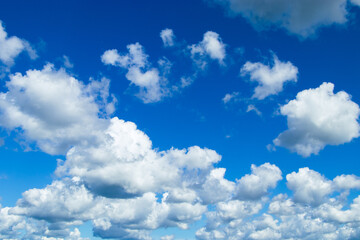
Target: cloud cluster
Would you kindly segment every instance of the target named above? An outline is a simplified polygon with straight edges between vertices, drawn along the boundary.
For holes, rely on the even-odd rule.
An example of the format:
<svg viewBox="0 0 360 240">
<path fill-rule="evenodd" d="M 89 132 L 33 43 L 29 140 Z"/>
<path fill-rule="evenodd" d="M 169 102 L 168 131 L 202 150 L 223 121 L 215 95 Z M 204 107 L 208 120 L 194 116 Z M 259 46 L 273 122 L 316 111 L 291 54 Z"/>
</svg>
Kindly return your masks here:
<svg viewBox="0 0 360 240">
<path fill-rule="evenodd" d="M 4 64 L 9 67 L 13 65 L 14 64 L 14 60 L 21 52 L 26 51 L 30 57 L 31 58 L 33 59 L 37 57 L 37 55 L 35 51 L 30 45 L 27 41 L 21 39 L 15 36 L 8 37 L 7 32 L 6 32 L 2 22 L 0 20 L 0 61 Z"/>
<path fill-rule="evenodd" d="M 154 67 L 149 60 L 149 55 L 146 54 L 143 46 L 138 43 L 127 45 L 128 53 L 120 53 L 115 49 L 105 51 L 101 57 L 101 61 L 106 65 L 116 66 L 126 70 L 126 79 L 130 81 L 132 85 L 137 87 L 138 91 L 135 95 L 145 103 L 151 103 L 158 102 L 191 85 L 194 80 L 197 76 L 198 70 L 203 71 L 211 60 L 215 60 L 221 65 L 225 65 L 224 61 L 226 57 L 226 46 L 218 34 L 211 31 L 206 32 L 203 37 L 203 40 L 196 44 L 189 45 L 183 48 L 182 44 L 175 45 L 175 35 L 172 29 L 165 28 L 159 33 L 165 47 L 176 47 L 181 48 L 182 57 L 189 59 L 196 68 L 193 73 L 188 73 L 182 69 L 181 71 L 183 75 L 179 76 L 179 81 L 169 81 L 174 63 L 165 57 L 160 58 L 157 63 L 158 67 Z"/>
<path fill-rule="evenodd" d="M 353 175 L 344 175 L 338 176 L 332 180 L 329 180 L 319 173 L 313 170 L 306 168 L 302 168 L 297 172 L 290 173 L 286 176 L 287 182 L 287 186 L 294 192 L 290 197 L 286 194 L 280 194 L 276 195 L 270 199 L 262 197 L 256 198 L 249 200 L 231 200 L 218 203 L 215 210 L 206 213 L 207 225 L 196 232 L 197 239 L 207 240 L 214 239 L 317 239 L 355 239 L 359 237 L 360 233 L 359 209 L 360 203 L 359 197 L 355 197 L 350 205 L 347 204 L 349 191 L 351 189 L 356 190 L 360 189 L 358 184 L 359 178 Z M 253 185 L 255 188 L 259 182 Z"/>
<path fill-rule="evenodd" d="M 298 35 L 299 37 L 304 38 L 308 37 L 316 33 L 317 29 L 336 24 L 343 24 L 347 22 L 348 12 L 347 8 L 351 6 L 350 2 L 355 5 L 360 5 L 358 0 L 354 0 L 350 1 L 346 0 L 331 0 L 327 1 L 319 0 L 296 0 L 292 1 L 282 0 L 274 0 L 270 1 L 266 0 L 206 0 L 209 2 L 214 2 L 221 5 L 232 15 L 240 15 L 252 24 L 255 29 L 261 30 L 270 28 L 274 26 L 286 29 L 289 33 Z"/>
<path fill-rule="evenodd" d="M 289 129 L 282 133 L 273 141 L 276 146 L 281 146 L 289 149 L 307 158 L 312 154 L 317 154 L 327 145 L 338 145 L 346 143 L 359 136 L 360 128 L 358 121 L 360 111 L 359 107 L 355 102 L 351 101 L 351 96 L 345 92 L 341 91 L 335 94 L 334 92 L 334 84 L 330 83 L 324 83 L 317 88 L 305 90 L 298 93 L 295 99 L 280 108 L 280 113 L 287 118 L 288 127 Z"/>
<path fill-rule="evenodd" d="M 250 62 L 246 62 L 241 69 L 241 74 L 244 76 L 249 75 L 251 81 L 256 81 L 259 85 L 255 89 L 252 97 L 257 99 L 262 100 L 271 95 L 277 94 L 283 90 L 283 85 L 287 82 L 297 82 L 298 68 L 290 62 L 282 62 L 278 59 L 276 55 L 273 55 L 273 66 L 269 66 L 259 62 L 255 63 Z"/>
<path fill-rule="evenodd" d="M 139 88 L 139 92 L 136 95 L 146 103 L 156 102 L 159 101 L 168 94 L 166 86 L 168 80 L 161 75 L 159 69 L 151 67 L 151 65 L 148 60 L 148 55 L 144 52 L 144 48 L 138 43 L 127 45 L 128 53 L 123 54 L 119 54 L 117 50 L 115 49 L 105 51 L 101 58 L 102 62 L 107 65 L 111 65 L 123 68 L 127 70 L 126 77 L 131 83 Z"/>
</svg>

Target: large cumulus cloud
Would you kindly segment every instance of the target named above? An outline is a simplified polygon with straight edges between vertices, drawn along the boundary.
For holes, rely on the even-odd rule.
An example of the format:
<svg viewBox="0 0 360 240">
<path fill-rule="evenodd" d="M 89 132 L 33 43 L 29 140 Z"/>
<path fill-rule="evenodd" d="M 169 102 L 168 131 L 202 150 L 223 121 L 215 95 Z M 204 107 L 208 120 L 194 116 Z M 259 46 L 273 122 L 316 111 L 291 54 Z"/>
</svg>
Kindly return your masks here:
<svg viewBox="0 0 360 240">
<path fill-rule="evenodd" d="M 360 111 L 359 106 L 351 100 L 351 96 L 343 90 L 334 94 L 334 84 L 330 83 L 324 83 L 317 88 L 305 90 L 298 93 L 295 99 L 284 105 L 280 109 L 280 113 L 287 117 L 287 121 L 289 129 L 279 135 L 274 141 L 274 145 L 285 147 L 307 158 L 312 154 L 317 154 L 327 145 L 338 145 L 349 142 L 353 139 L 359 137 L 360 126 L 358 122 Z"/>
</svg>

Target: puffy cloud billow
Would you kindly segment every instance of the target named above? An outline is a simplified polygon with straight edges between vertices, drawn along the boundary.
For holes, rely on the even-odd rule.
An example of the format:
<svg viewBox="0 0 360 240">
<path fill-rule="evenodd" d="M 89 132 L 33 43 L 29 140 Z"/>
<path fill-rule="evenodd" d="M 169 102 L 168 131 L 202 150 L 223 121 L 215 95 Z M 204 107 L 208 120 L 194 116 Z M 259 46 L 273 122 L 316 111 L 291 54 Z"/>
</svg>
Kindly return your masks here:
<svg viewBox="0 0 360 240">
<path fill-rule="evenodd" d="M 114 111 L 115 98 L 110 96 L 109 91 L 109 80 L 104 78 L 99 81 L 91 80 L 89 84 L 85 84 L 71 76 L 63 69 L 56 70 L 53 65 L 48 64 L 41 70 L 28 70 L 25 75 L 18 73 L 10 75 L 10 79 L 6 84 L 8 91 L 0 93 L 0 125 L 10 130 L 20 128 L 24 138 L 31 142 L 35 142 L 42 151 L 52 154 L 64 154 L 71 146 L 81 144 L 88 144 L 97 141 L 97 135 L 107 127 L 108 122 L 105 118 Z"/>
<path fill-rule="evenodd" d="M 312 154 L 317 154 L 327 145 L 338 145 L 346 143 L 359 136 L 360 126 L 358 120 L 360 112 L 359 106 L 351 100 L 351 96 L 347 93 L 343 91 L 334 93 L 334 84 L 330 83 L 324 83 L 317 88 L 305 90 L 298 93 L 295 99 L 284 105 L 280 109 L 281 115 L 286 116 L 289 129 L 282 133 L 273 141 L 276 146 L 281 146 L 289 149 L 307 158 Z"/>
</svg>

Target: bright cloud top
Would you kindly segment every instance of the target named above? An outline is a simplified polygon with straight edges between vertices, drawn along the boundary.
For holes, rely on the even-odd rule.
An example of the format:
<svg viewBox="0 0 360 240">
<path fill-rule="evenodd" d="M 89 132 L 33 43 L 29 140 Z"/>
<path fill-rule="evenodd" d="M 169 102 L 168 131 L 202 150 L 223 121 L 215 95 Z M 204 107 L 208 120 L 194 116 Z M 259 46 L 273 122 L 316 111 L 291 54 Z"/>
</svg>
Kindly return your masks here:
<svg viewBox="0 0 360 240">
<path fill-rule="evenodd" d="M 221 65 L 224 65 L 224 60 L 226 56 L 226 46 L 222 41 L 222 40 L 218 34 L 214 32 L 210 31 L 209 31 L 204 34 L 203 39 L 202 41 L 197 44 L 194 44 L 188 47 L 190 50 L 191 56 L 192 58 L 199 68 L 204 69 L 208 63 L 208 59 L 215 60 Z"/>
<path fill-rule="evenodd" d="M 107 124 L 105 120 L 98 117 L 101 115 L 105 117 L 114 111 L 115 98 L 108 102 L 109 94 L 109 80 L 104 78 L 100 81 L 96 81 L 92 80 L 87 86 L 70 75 L 64 69 L 56 70 L 50 63 L 41 70 L 28 70 L 25 75 L 18 73 L 10 76 L 10 81 L 6 82 L 7 92 L 0 93 L 0 125 L 11 130 L 18 128 L 22 128 L 25 139 L 35 142 L 42 151 L 53 154 L 65 153 L 73 144 L 90 143 L 96 140 L 94 137 L 98 132 L 105 128 Z"/>
<path fill-rule="evenodd" d="M 353 185 L 358 181 L 358 177 L 351 175 L 346 175 L 338 176 L 332 180 L 327 179 L 322 175 L 316 171 L 305 168 L 300 168 L 298 172 L 291 173 L 286 176 L 288 188 L 294 193 L 290 197 L 286 194 L 280 194 L 276 195 L 269 200 L 265 198 L 261 198 L 255 201 L 237 200 L 231 200 L 218 203 L 215 210 L 206 212 L 207 222 L 206 226 L 200 229 L 196 233 L 197 239 L 205 240 L 222 239 L 311 239 L 349 239 L 356 238 L 360 233 L 358 226 L 359 222 L 359 197 L 355 198 L 348 207 L 344 200 L 348 195 L 348 189 L 359 189 L 359 185 Z M 254 182 L 254 187 L 268 183 L 269 179 L 262 181 Z M 272 165 L 265 164 L 257 168 L 267 168 Z M 342 188 L 337 184 L 340 180 L 342 183 Z M 275 169 L 278 167 L 274 166 L 271 168 Z M 268 204 L 267 208 L 264 206 Z"/>
<path fill-rule="evenodd" d="M 8 66 L 10 66 L 14 64 L 14 60 L 21 52 L 26 51 L 32 59 L 36 58 L 37 56 L 35 50 L 31 48 L 30 44 L 26 41 L 19 38 L 15 36 L 8 37 L 7 33 L 1 21 L 0 22 L 0 61 L 4 64 Z"/>
<path fill-rule="evenodd" d="M 298 68 L 290 62 L 281 62 L 275 54 L 273 57 L 273 66 L 265 65 L 259 62 L 255 63 L 250 62 L 246 62 L 241 69 L 241 73 L 243 76 L 248 75 L 250 76 L 250 80 L 258 83 L 259 85 L 255 89 L 252 98 L 256 98 L 260 100 L 264 99 L 269 96 L 277 94 L 283 90 L 283 85 L 287 82 L 297 82 Z"/>
<path fill-rule="evenodd" d="M 165 48 L 166 47 L 170 47 L 174 46 L 175 42 L 175 37 L 174 33 L 172 29 L 167 28 L 165 29 L 160 32 L 160 36 L 163 42 Z"/>
<path fill-rule="evenodd" d="M 281 146 L 289 149 L 307 158 L 312 154 L 317 154 L 327 145 L 337 145 L 349 142 L 353 139 L 359 137 L 360 125 L 359 127 L 358 119 L 360 112 L 359 106 L 355 102 L 351 101 L 350 95 L 343 91 L 334 94 L 334 84 L 330 83 L 324 83 L 317 88 L 305 90 L 297 94 L 296 98 L 280 108 L 280 114 L 287 116 L 288 130 L 282 133 L 273 141 L 276 146 Z"/>
<path fill-rule="evenodd" d="M 255 28 L 259 30 L 273 26 L 277 26 L 286 29 L 289 33 L 298 35 L 303 38 L 308 37 L 316 33 L 316 30 L 321 27 L 330 26 L 334 24 L 343 24 L 347 22 L 348 11 L 347 8 L 351 6 L 348 0 L 331 0 L 327 1 L 317 0 L 297 0 L 293 1 L 281 0 L 274 0 L 270 1 L 264 0 L 207 0 L 210 2 L 215 2 L 221 4 L 229 12 L 233 15 L 241 15 L 251 23 Z M 358 0 L 352 0 L 351 3 L 355 5 L 360 5 Z"/>
</svg>

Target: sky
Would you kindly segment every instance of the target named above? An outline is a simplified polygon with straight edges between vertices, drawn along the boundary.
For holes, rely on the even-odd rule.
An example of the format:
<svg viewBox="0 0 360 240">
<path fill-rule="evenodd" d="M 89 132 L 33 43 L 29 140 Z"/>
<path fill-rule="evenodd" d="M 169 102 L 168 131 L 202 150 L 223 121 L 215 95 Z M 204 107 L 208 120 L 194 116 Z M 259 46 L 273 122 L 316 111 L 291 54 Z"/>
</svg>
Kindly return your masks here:
<svg viewBox="0 0 360 240">
<path fill-rule="evenodd" d="M 360 0 L 197 0 L 169 1 L 162 0 L 101 1 L 3 1 L 0 11 L 0 239 L 69 240 L 102 239 L 206 240 L 227 239 L 360 239 L 360 162 L 358 158 L 360 146 L 359 104 L 360 100 Z"/>
</svg>

